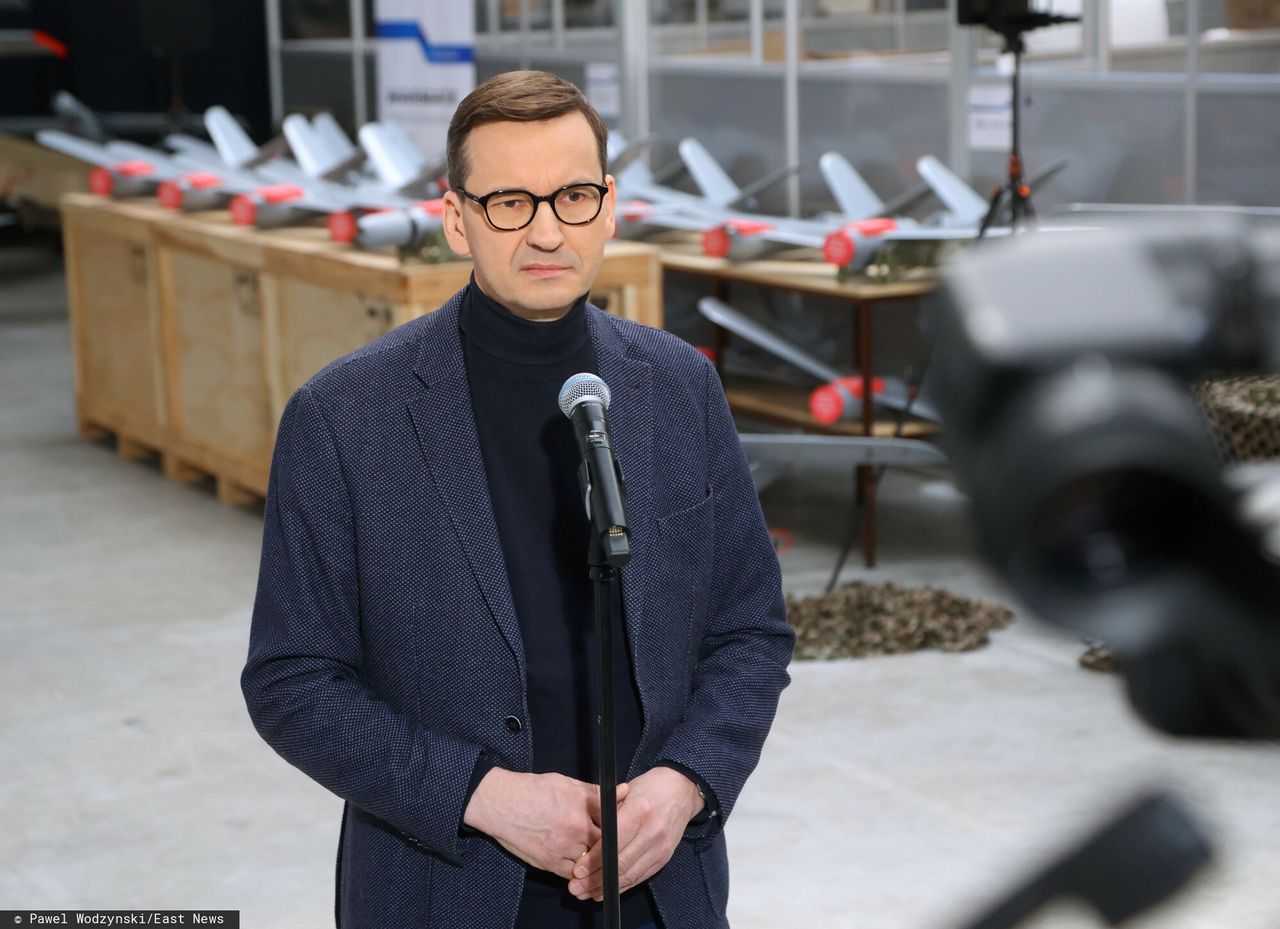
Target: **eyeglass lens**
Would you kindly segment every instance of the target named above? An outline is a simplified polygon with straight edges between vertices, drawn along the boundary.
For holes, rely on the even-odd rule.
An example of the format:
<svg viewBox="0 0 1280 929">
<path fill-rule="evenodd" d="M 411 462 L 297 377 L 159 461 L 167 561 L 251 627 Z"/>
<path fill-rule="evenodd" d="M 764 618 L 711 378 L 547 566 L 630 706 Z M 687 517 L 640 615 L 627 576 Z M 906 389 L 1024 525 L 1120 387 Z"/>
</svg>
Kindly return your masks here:
<svg viewBox="0 0 1280 929">
<path fill-rule="evenodd" d="M 599 212 L 602 201 L 600 192 L 592 186 L 582 185 L 567 188 L 559 192 L 552 202 L 554 212 L 561 221 L 568 224 L 581 224 L 591 221 Z M 534 209 L 533 197 L 525 193 L 517 192 L 498 196 L 489 200 L 486 208 L 490 222 L 497 228 L 510 230 L 519 228 L 531 222 Z"/>
</svg>

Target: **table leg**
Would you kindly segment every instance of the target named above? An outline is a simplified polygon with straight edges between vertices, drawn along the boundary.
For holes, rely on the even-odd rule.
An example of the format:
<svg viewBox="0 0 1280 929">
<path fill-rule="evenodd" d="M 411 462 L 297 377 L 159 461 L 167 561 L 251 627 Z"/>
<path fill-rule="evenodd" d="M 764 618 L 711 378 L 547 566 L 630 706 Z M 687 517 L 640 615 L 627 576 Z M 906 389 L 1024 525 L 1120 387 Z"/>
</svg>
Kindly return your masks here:
<svg viewBox="0 0 1280 929">
<path fill-rule="evenodd" d="M 861 420 L 864 436 L 874 435 L 875 411 L 871 393 L 871 386 L 874 376 L 872 305 L 865 301 L 855 301 L 855 349 L 856 363 L 864 388 Z M 877 559 L 876 542 L 876 488 L 875 471 L 871 466 L 863 465 L 857 468 L 858 501 L 863 505 L 863 537 L 864 561 L 867 567 L 874 567 Z"/>
</svg>

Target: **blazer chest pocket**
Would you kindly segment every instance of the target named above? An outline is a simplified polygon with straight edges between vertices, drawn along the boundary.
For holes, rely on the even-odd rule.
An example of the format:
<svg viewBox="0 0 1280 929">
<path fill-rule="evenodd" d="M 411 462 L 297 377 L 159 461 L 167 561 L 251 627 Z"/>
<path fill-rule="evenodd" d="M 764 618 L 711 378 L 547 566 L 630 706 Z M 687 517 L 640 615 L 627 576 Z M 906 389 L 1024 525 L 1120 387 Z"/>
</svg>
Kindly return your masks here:
<svg viewBox="0 0 1280 929">
<path fill-rule="evenodd" d="M 654 568 L 650 576 L 649 595 L 655 643 L 663 659 L 659 666 L 672 676 L 683 672 L 687 679 L 696 663 L 708 606 L 714 558 L 714 496 L 709 487 L 706 496 L 693 505 L 660 517 L 655 521 Z"/>
</svg>

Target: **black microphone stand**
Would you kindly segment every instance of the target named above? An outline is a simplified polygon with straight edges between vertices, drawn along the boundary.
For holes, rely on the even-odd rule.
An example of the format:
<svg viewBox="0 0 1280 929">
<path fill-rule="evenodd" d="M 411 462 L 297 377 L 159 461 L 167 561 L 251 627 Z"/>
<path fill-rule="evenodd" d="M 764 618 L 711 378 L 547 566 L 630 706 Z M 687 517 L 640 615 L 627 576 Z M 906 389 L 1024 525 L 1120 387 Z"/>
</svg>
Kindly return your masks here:
<svg viewBox="0 0 1280 929">
<path fill-rule="evenodd" d="M 598 777 L 600 794 L 604 929 L 621 929 L 617 820 L 617 776 L 615 709 L 613 671 L 614 584 L 622 585 L 618 570 L 630 560 L 629 538 L 623 528 L 604 525 L 608 519 L 592 517 L 593 508 L 601 517 L 612 509 L 603 501 L 599 483 L 592 480 L 592 468 L 587 459 L 579 468 L 579 479 L 592 528 L 588 554 L 589 573 L 594 586 L 598 684 Z M 619 472 L 617 479 L 621 505 L 625 509 L 625 492 Z M 619 471 L 610 453 L 607 457 L 608 465 Z M 596 461 L 597 466 L 603 466 L 599 456 Z"/>
<path fill-rule="evenodd" d="M 593 532 L 588 561 L 590 576 L 594 585 L 598 680 L 598 775 L 600 795 L 604 917 L 604 929 L 621 929 L 617 823 L 617 776 L 615 714 L 613 671 L 613 585 L 620 582 L 616 569 L 608 560 L 598 537 Z"/>
</svg>

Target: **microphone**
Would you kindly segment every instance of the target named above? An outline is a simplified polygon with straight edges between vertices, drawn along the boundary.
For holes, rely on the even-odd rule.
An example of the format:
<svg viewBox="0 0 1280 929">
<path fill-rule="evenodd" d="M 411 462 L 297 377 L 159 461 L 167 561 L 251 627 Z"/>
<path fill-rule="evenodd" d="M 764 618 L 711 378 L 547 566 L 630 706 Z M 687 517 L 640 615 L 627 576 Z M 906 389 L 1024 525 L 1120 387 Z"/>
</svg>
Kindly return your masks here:
<svg viewBox="0 0 1280 929">
<path fill-rule="evenodd" d="M 620 468 L 613 452 L 605 415 L 611 400 L 610 390 L 602 379 L 591 373 L 579 373 L 567 378 L 557 398 L 560 409 L 572 422 L 583 459 L 578 474 L 588 518 L 592 525 L 593 551 L 599 546 L 607 563 L 616 568 L 624 566 L 630 559 L 630 537 L 625 501 L 625 488 Z"/>
</svg>

